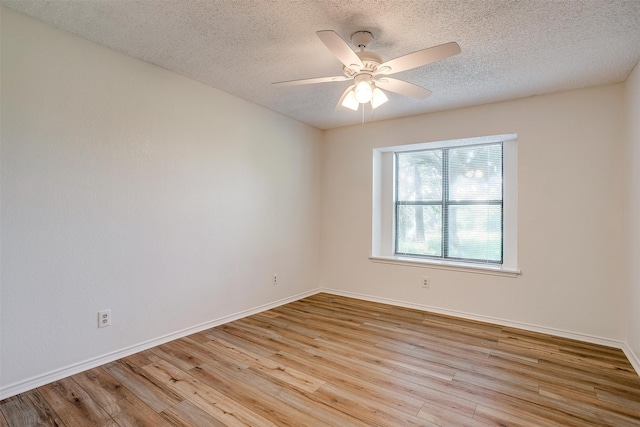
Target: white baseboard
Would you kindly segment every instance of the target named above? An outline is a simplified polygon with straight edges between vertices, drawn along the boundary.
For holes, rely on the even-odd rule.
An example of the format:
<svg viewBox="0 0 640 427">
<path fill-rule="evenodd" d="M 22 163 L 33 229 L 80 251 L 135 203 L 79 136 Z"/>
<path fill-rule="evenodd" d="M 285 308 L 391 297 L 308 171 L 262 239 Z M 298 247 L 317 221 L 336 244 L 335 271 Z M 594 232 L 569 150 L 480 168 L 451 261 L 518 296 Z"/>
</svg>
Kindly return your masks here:
<svg viewBox="0 0 640 427">
<path fill-rule="evenodd" d="M 502 319 L 488 316 L 479 315 L 431 306 L 413 303 L 386 298 L 351 292 L 327 288 L 321 288 L 321 292 L 391 305 L 458 317 L 466 319 L 490 323 L 535 332 L 597 344 L 620 349 L 624 352 L 626 356 L 638 375 L 640 375 L 640 360 L 637 355 L 633 352 L 626 342 L 575 332 Z"/>
<path fill-rule="evenodd" d="M 0 388 L 0 400 L 34 389 L 41 386 L 96 367 L 179 338 L 277 307 L 321 292 L 375 302 L 415 309 L 506 326 L 608 346 L 621 349 L 626 355 L 636 372 L 640 374 L 640 359 L 625 342 L 589 335 L 491 317 L 471 314 L 463 312 L 368 295 L 327 288 L 319 288 L 233 314 L 225 316 L 197 325 L 103 355 L 77 363 Z"/>
<path fill-rule="evenodd" d="M 640 375 L 640 359 L 633 351 L 627 343 L 624 343 L 623 347 L 621 348 L 629 360 L 638 375 Z"/>
<path fill-rule="evenodd" d="M 225 316 L 200 324 L 112 352 L 39 375 L 0 388 L 0 400 L 34 389 L 41 386 L 96 367 L 162 344 L 176 339 L 255 314 L 319 293 L 319 289 L 312 290 L 233 314 Z"/>
</svg>

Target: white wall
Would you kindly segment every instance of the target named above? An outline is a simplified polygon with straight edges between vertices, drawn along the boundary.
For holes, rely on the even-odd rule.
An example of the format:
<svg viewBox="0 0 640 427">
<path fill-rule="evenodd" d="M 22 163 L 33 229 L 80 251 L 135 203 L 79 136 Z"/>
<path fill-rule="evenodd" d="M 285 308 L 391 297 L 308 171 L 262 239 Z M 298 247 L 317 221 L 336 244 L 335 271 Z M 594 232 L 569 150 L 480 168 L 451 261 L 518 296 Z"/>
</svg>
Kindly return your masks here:
<svg viewBox="0 0 640 427">
<path fill-rule="evenodd" d="M 635 356 L 640 358 L 640 262 L 640 202 L 640 62 L 628 78 L 626 84 L 625 112 L 627 121 L 626 126 L 627 131 L 625 157 L 625 176 L 626 190 L 625 199 L 626 203 L 625 215 L 626 259 L 628 267 L 627 272 L 627 316 L 625 320 L 627 341 Z"/>
<path fill-rule="evenodd" d="M 1 141 L 1 303 L 0 390 L 72 365 L 206 322 L 317 289 L 319 265 L 319 220 L 321 132 L 222 92 L 55 29 L 3 8 L 1 26 Z M 97 310 L 112 309 L 113 326 L 97 330 Z M 279 273 L 279 285 L 271 286 L 271 273 Z"/>
<path fill-rule="evenodd" d="M 623 85 L 611 85 L 518 100 L 337 129 L 326 131 L 323 149 L 323 177 L 322 280 L 325 287 L 385 300 L 393 300 L 481 317 L 487 317 L 610 340 L 623 340 L 623 315 L 620 308 L 624 303 L 623 265 L 621 248 L 623 244 L 621 213 L 623 206 L 622 174 L 623 138 Z M 512 278 L 375 263 L 368 259 L 371 249 L 372 148 L 386 146 L 508 133 L 518 133 L 518 267 L 524 272 L 519 278 Z M 420 288 L 420 278 L 424 275 L 432 279 L 431 289 Z"/>
</svg>

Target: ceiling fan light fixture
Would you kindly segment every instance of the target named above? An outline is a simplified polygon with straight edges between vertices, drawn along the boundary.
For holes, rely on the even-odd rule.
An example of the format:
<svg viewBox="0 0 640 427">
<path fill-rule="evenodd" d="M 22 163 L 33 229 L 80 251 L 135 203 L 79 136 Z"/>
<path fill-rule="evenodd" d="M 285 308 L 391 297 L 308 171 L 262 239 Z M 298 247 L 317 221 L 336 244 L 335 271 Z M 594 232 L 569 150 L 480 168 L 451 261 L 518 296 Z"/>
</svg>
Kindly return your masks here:
<svg viewBox="0 0 640 427">
<path fill-rule="evenodd" d="M 369 82 L 365 81 L 360 81 L 356 86 L 354 92 L 355 98 L 359 103 L 364 104 L 370 102 L 372 98 L 373 94 L 373 90 Z"/>
<path fill-rule="evenodd" d="M 374 109 L 388 101 L 388 97 L 386 96 L 382 90 L 377 87 L 373 89 L 372 93 L 371 104 L 373 109 Z"/>
<path fill-rule="evenodd" d="M 359 103 L 357 99 L 356 98 L 354 90 L 350 90 L 344 98 L 342 102 L 342 106 L 346 108 L 348 108 L 354 111 L 357 111 L 359 107 Z"/>
</svg>

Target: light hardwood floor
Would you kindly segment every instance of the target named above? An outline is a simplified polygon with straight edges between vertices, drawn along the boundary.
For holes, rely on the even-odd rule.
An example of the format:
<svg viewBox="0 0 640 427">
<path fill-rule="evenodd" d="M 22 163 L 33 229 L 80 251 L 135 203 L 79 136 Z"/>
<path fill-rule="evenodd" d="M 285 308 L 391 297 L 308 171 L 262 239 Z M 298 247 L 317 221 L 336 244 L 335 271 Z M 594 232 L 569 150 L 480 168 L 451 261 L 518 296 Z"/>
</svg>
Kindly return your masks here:
<svg viewBox="0 0 640 427">
<path fill-rule="evenodd" d="M 0 402 L 0 426 L 168 426 L 482 426 L 640 426 L 640 379 L 620 350 L 521 330 L 325 294 L 320 294 L 201 332 L 64 379 Z"/>
</svg>

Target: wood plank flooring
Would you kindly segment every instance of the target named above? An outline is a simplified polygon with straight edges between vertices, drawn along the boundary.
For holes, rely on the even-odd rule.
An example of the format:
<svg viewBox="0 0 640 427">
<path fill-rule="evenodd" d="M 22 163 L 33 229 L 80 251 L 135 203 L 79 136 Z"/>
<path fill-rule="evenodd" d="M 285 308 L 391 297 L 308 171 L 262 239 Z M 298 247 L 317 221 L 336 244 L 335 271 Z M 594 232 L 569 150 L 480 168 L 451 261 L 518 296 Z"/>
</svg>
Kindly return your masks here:
<svg viewBox="0 0 640 427">
<path fill-rule="evenodd" d="M 0 426 L 327 426 L 640 426 L 640 380 L 621 350 L 521 330 L 325 294 L 319 294 L 265 312 L 201 332 L 55 382 L 0 402 Z"/>
</svg>

